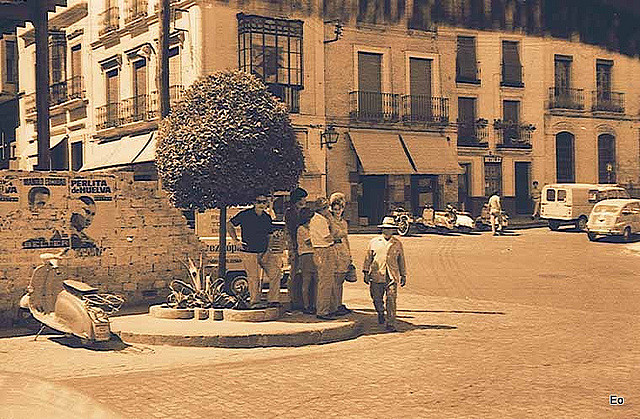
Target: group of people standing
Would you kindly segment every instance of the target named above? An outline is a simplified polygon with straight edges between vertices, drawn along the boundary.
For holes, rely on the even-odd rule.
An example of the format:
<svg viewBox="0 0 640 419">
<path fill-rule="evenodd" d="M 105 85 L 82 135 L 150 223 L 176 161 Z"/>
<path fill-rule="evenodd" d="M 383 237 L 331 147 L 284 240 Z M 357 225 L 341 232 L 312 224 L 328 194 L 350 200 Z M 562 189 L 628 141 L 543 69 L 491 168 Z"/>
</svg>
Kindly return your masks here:
<svg viewBox="0 0 640 419">
<path fill-rule="evenodd" d="M 347 202 L 344 193 L 335 192 L 328 198 L 322 197 L 307 203 L 308 192 L 301 188 L 295 188 L 290 195 L 290 204 L 284 215 L 286 237 L 291 269 L 288 285 L 292 311 L 299 310 L 323 320 L 332 320 L 352 312 L 343 303 L 343 289 L 345 281 L 356 282 L 356 268 L 353 262 L 349 243 L 347 222 L 343 217 Z M 269 235 L 275 230 L 271 216 L 267 213 L 268 193 L 261 193 L 255 198 L 253 207 L 240 212 L 230 219 L 227 226 L 233 244 L 241 249 L 249 283 L 250 308 L 264 308 L 265 304 L 261 302 L 261 286 L 260 269 L 264 271 L 264 278 L 269 284 L 266 307 L 276 307 L 281 305 L 279 300 L 281 271 L 276 255 L 269 251 Z M 406 270 L 404 254 L 401 242 L 393 236 L 397 227 L 390 216 L 385 218 L 380 226 L 381 234 L 370 241 L 363 265 L 364 282 L 369 285 L 372 299 L 378 315 L 378 323 L 386 325 L 387 330 L 395 331 L 395 320 L 397 285 L 404 286 L 406 282 Z M 235 227 L 240 227 L 242 240 L 238 238 Z"/>
<path fill-rule="evenodd" d="M 292 310 L 300 310 L 308 314 L 314 314 L 321 319 L 332 319 L 352 312 L 342 303 L 343 287 L 346 280 L 355 281 L 355 267 L 352 260 L 348 237 L 348 226 L 343 216 L 346 205 L 345 195 L 339 192 L 332 194 L 328 200 L 322 197 L 312 202 L 307 202 L 307 192 L 300 187 L 291 192 L 291 204 L 285 213 L 285 225 L 288 242 L 291 271 L 289 290 Z"/>
</svg>

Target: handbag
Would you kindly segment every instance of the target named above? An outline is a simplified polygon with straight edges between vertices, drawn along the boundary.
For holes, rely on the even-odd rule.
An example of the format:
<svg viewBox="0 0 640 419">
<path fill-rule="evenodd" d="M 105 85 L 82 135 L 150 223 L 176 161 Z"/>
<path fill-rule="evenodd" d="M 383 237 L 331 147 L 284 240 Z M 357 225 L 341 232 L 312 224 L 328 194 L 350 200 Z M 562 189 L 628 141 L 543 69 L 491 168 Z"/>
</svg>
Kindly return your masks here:
<svg viewBox="0 0 640 419">
<path fill-rule="evenodd" d="M 355 265 L 352 262 L 348 267 L 347 271 L 345 275 L 345 280 L 346 282 L 350 282 L 352 283 L 357 282 L 357 278 L 356 269 Z"/>
</svg>

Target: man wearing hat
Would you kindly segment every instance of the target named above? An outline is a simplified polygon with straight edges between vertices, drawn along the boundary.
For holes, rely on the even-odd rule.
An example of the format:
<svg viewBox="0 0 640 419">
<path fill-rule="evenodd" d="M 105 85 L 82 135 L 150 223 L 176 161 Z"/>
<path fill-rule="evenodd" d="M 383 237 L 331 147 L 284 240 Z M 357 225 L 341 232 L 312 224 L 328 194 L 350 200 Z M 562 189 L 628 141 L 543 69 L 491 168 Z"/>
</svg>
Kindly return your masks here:
<svg viewBox="0 0 640 419">
<path fill-rule="evenodd" d="M 374 306 L 378 314 L 378 324 L 385 323 L 386 329 L 390 331 L 396 331 L 395 319 L 396 313 L 397 285 L 404 287 L 406 283 L 406 266 L 402 243 L 393 234 L 397 228 L 392 217 L 384 217 L 382 224 L 378 225 L 382 234 L 370 240 L 363 266 L 364 282 L 370 285 L 370 294 L 373 300 Z M 385 305 L 383 299 L 386 293 L 386 318 L 385 315 Z"/>
</svg>

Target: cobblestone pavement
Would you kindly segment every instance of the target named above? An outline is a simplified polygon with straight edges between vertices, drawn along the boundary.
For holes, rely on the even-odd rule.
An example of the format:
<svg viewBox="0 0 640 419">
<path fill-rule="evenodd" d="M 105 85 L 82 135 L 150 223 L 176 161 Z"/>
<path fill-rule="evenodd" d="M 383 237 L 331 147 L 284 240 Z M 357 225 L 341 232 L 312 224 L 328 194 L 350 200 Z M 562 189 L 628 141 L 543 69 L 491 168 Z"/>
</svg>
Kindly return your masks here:
<svg viewBox="0 0 640 419">
<path fill-rule="evenodd" d="M 400 333 L 383 333 L 374 322 L 366 287 L 361 282 L 347 285 L 346 300 L 367 323 L 365 335 L 353 341 L 298 348 L 227 349 L 207 348 L 179 348 L 136 345 L 107 353 L 71 347 L 50 339 L 14 338 L 0 340 L 0 361 L 5 371 L 26 372 L 75 389 L 113 408 L 127 418 L 202 417 L 340 417 L 513 418 L 640 418 L 640 347 L 636 344 L 640 330 L 637 305 L 640 244 L 588 243 L 584 237 L 569 233 L 564 236 L 533 229 L 515 237 L 491 238 L 487 236 L 455 237 L 428 236 L 405 239 L 410 268 L 410 284 L 399 292 Z M 356 236 L 351 243 L 358 262 L 369 236 Z M 556 275 L 540 277 L 531 267 L 530 254 L 539 255 L 534 262 L 555 268 L 541 273 Z M 624 405 L 612 406 L 609 402 L 610 395 L 624 396 Z M 456 261 L 456 255 L 469 254 L 469 261 Z M 510 255 L 495 262 L 494 255 Z"/>
</svg>

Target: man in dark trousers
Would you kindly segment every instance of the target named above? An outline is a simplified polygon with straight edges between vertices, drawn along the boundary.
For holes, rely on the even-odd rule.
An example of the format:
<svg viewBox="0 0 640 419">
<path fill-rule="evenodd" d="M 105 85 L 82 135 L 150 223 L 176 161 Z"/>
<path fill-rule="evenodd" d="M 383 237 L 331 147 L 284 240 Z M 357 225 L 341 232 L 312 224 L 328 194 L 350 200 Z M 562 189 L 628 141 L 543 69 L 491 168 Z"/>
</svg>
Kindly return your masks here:
<svg viewBox="0 0 640 419">
<path fill-rule="evenodd" d="M 302 310 L 304 306 L 302 299 L 302 283 L 300 266 L 298 262 L 297 239 L 297 231 L 299 226 L 300 210 L 306 206 L 307 191 L 302 188 L 297 187 L 290 193 L 290 204 L 284 214 L 284 219 L 288 246 L 290 270 L 290 275 L 288 287 L 292 310 Z"/>
<path fill-rule="evenodd" d="M 263 308 L 260 302 L 261 292 L 260 267 L 263 269 L 269 285 L 269 290 L 267 298 L 270 307 L 275 307 L 280 305 L 279 301 L 280 281 L 282 274 L 281 269 L 275 261 L 275 256 L 268 251 L 269 236 L 274 230 L 272 219 L 266 212 L 268 204 L 268 194 L 262 192 L 255 198 L 253 207 L 242 211 L 229 220 L 227 227 L 233 243 L 241 249 L 241 255 L 247 270 L 251 308 Z M 241 226 L 242 242 L 238 239 L 235 228 Z"/>
</svg>

